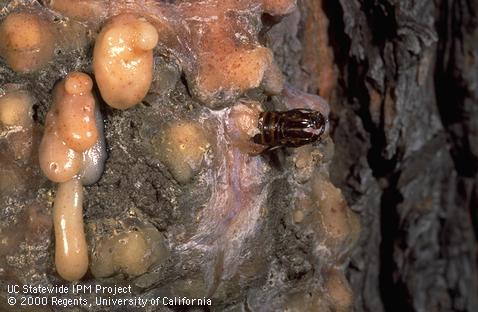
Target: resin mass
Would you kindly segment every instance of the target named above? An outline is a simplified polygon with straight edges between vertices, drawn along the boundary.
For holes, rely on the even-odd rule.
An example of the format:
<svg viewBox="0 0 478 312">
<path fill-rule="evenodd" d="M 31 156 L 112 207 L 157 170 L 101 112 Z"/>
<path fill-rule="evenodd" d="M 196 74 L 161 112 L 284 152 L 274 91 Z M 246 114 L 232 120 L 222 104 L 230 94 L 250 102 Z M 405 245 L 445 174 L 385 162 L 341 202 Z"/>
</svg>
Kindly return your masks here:
<svg viewBox="0 0 478 312">
<path fill-rule="evenodd" d="M 0 245 L 0 279 L 22 283 L 58 284 L 63 280 L 84 283 L 128 282 L 142 295 L 168 294 L 195 298 L 210 297 L 218 311 L 246 304 L 253 310 L 261 310 L 261 298 L 267 298 L 271 312 L 285 307 L 291 311 L 349 311 L 352 305 L 352 293 L 342 270 L 361 231 L 358 217 L 349 209 L 341 191 L 330 182 L 329 169 L 334 150 L 328 126 L 320 141 L 296 148 L 283 148 L 268 152 L 250 139 L 258 133 L 259 111 L 310 108 L 327 117 L 330 110 L 327 102 L 321 97 L 303 92 L 286 83 L 286 78 L 267 43 L 267 28 L 295 9 L 295 2 L 290 0 L 124 1 L 67 1 L 8 1 L 0 4 L 0 66 L 7 72 L 0 80 L 0 226 L 4 239 Z M 285 245 L 295 248 L 297 265 L 283 259 L 293 257 Z M 35 232 L 39 239 L 29 239 Z"/>
</svg>

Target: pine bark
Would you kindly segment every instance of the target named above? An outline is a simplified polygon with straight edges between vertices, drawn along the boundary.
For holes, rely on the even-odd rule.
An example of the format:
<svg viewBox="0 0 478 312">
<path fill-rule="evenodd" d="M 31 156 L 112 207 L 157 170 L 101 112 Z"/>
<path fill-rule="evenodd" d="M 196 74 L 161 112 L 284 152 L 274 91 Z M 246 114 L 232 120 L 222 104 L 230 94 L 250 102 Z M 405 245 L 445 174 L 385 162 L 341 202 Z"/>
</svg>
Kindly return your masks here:
<svg viewBox="0 0 478 312">
<path fill-rule="evenodd" d="M 318 93 L 328 98 L 332 107 L 331 119 L 336 150 L 334 164 L 331 171 L 334 182 L 343 190 L 352 209 L 360 214 L 363 226 L 362 237 L 348 268 L 348 276 L 355 292 L 355 311 L 478 311 L 478 267 L 477 263 L 478 203 L 478 0 L 426 0 L 422 1 L 400 0 L 353 0 L 325 1 L 303 0 L 298 2 L 300 10 L 287 17 L 270 31 L 276 56 L 290 83 L 309 92 Z M 327 45 L 334 54 L 327 55 Z"/>
</svg>

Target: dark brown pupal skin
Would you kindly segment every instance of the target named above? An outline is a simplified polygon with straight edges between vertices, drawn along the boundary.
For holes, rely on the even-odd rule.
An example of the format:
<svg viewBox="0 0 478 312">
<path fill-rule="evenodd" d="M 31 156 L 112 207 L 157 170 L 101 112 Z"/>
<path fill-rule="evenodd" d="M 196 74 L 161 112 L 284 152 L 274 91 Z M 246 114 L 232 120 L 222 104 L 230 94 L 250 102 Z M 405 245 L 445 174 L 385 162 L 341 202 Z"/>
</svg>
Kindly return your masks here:
<svg viewBox="0 0 478 312">
<path fill-rule="evenodd" d="M 325 130 L 328 121 L 320 112 L 308 109 L 295 109 L 286 111 L 269 111 L 260 113 L 259 117 L 258 126 L 260 133 L 253 137 L 253 142 L 270 147 L 297 147 L 315 142 L 320 139 Z"/>
</svg>

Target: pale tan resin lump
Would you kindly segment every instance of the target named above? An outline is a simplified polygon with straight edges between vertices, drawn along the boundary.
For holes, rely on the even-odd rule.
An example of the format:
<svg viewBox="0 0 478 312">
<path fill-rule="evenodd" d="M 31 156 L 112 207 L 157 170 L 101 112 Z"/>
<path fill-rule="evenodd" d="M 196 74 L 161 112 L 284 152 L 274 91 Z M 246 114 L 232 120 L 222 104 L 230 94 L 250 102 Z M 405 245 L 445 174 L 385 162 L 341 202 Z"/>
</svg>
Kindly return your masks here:
<svg viewBox="0 0 478 312">
<path fill-rule="evenodd" d="M 344 274 L 337 269 L 333 268 L 324 272 L 325 289 L 326 289 L 325 293 L 328 300 L 334 311 L 339 312 L 346 312 L 351 310 L 353 303 L 353 295 L 352 290 Z"/>
<path fill-rule="evenodd" d="M 78 179 L 72 179 L 67 182 L 61 183 L 58 188 L 54 204 L 53 213 L 53 221 L 55 233 L 55 263 L 58 274 L 66 280 L 71 281 L 79 280 L 86 272 L 88 268 L 88 249 L 86 241 L 83 223 L 83 191 L 81 183 Z"/>
<path fill-rule="evenodd" d="M 174 177 L 178 182 L 185 183 L 191 180 L 194 174 L 198 172 L 204 160 L 205 155 L 210 145 L 206 132 L 201 127 L 201 125 L 194 122 L 180 122 L 170 124 L 163 132 L 157 143 L 158 148 L 158 152 L 161 158 L 165 163 Z"/>
<path fill-rule="evenodd" d="M 147 21 L 143 18 L 128 14 L 124 14 L 112 18 L 103 28 L 96 41 L 94 50 L 93 61 L 93 67 L 97 83 L 103 99 L 112 107 L 120 109 L 126 109 L 140 102 L 148 92 L 152 81 L 153 65 L 153 50 L 158 41 L 158 34 L 155 28 Z"/>
<path fill-rule="evenodd" d="M 340 190 L 336 187 L 327 179 L 320 175 L 318 175 L 313 178 L 312 184 L 313 192 L 313 198 L 315 199 L 319 214 L 322 234 L 323 238 L 329 241 L 328 244 L 332 246 L 338 245 L 342 247 L 345 244 L 354 245 L 358 237 L 360 230 L 360 223 L 357 216 L 349 208 Z"/>
<path fill-rule="evenodd" d="M 94 276 L 99 277 L 107 277 L 117 273 L 123 273 L 129 276 L 137 276 L 143 274 L 154 264 L 158 264 L 164 261 L 167 257 L 168 253 L 164 245 L 164 240 L 162 236 L 154 227 L 149 226 L 145 226 L 135 230 L 131 230 L 114 235 L 111 237 L 101 239 L 97 244 L 92 256 L 91 271 Z"/>
<path fill-rule="evenodd" d="M 20 90 L 11 90 L 13 91 L 8 91 L 2 96 L 0 96 L 0 125 L 7 127 L 13 127 L 18 126 L 26 129 L 31 127 L 33 122 L 32 121 L 33 112 L 32 107 L 32 100 L 30 96 L 26 91 Z"/>
<path fill-rule="evenodd" d="M 4 85 L 5 93 L 0 96 L 0 137 L 4 137 L 8 144 L 15 160 L 24 160 L 28 161 L 34 151 L 34 139 L 37 135 L 38 130 L 33 125 L 33 107 L 34 101 L 30 94 L 25 90 L 21 89 L 19 85 Z"/>
<path fill-rule="evenodd" d="M 31 72 L 41 68 L 52 59 L 55 45 L 53 38 L 53 30 L 52 25 L 41 17 L 32 13 L 22 12 L 9 14 L 0 25 L 0 54 L 7 62 L 12 69 L 18 72 Z"/>
</svg>

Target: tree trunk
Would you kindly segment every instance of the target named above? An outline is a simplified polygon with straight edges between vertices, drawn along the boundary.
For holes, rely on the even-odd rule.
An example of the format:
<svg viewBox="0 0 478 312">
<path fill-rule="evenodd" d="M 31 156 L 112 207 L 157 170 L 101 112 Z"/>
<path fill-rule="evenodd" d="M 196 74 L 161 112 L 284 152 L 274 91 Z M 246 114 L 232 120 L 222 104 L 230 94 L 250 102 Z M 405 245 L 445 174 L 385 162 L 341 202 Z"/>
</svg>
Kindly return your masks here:
<svg viewBox="0 0 478 312">
<path fill-rule="evenodd" d="M 334 182 L 343 190 L 352 209 L 360 214 L 363 227 L 361 241 L 349 265 L 348 274 L 354 291 L 356 311 L 478 311 L 477 225 L 478 193 L 477 175 L 478 163 L 478 2 L 469 0 L 411 1 L 360 1 L 356 0 L 326 1 L 304 0 L 299 2 L 300 11 L 289 16 L 272 31 L 275 52 L 292 84 L 330 99 L 332 110 L 333 136 L 336 147 L 334 163 L 331 172 Z"/>
</svg>

